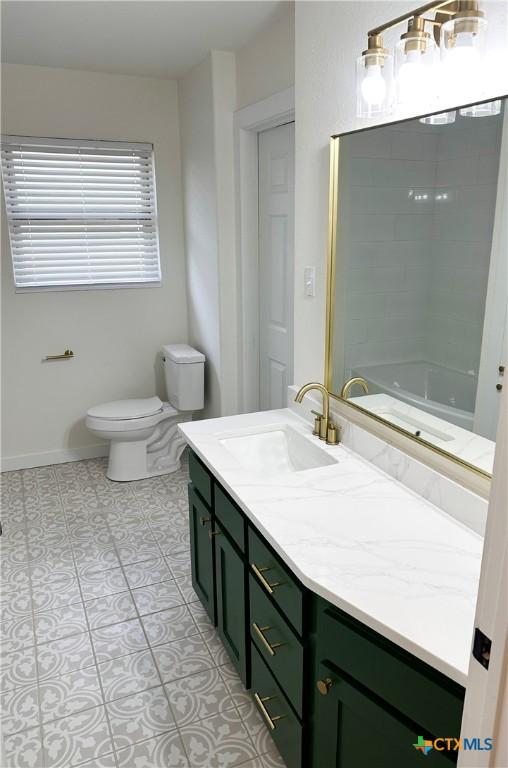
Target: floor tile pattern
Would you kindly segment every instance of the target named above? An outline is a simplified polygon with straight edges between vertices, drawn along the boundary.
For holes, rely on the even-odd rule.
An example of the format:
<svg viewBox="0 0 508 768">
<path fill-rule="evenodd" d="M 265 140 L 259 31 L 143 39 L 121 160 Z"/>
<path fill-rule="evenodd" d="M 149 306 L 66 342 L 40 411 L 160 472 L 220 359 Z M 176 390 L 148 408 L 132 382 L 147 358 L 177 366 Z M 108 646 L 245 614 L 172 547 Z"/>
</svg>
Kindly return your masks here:
<svg viewBox="0 0 508 768">
<path fill-rule="evenodd" d="M 236 768 L 285 768 L 282 761 L 193 590 L 190 575 L 187 494 L 188 474 L 186 464 L 175 474 L 124 484 L 110 482 L 105 476 L 106 460 L 98 459 L 4 473 L 1 477 L 3 534 L 0 538 L 0 702 L 2 740 L 1 768 Z"/>
</svg>

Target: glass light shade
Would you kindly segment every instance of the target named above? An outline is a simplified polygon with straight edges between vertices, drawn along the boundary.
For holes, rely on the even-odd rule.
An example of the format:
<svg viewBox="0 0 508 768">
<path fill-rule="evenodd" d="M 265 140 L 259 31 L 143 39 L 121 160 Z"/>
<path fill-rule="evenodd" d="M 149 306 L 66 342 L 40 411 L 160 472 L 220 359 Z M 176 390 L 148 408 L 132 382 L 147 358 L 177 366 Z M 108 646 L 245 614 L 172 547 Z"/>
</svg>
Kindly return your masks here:
<svg viewBox="0 0 508 768">
<path fill-rule="evenodd" d="M 494 116 L 500 114 L 501 110 L 501 100 L 496 100 L 479 104 L 460 109 L 460 115 L 464 117 L 475 117 Z"/>
<path fill-rule="evenodd" d="M 456 118 L 456 112 L 454 109 L 453 111 L 440 113 L 424 117 L 419 119 L 419 122 L 430 125 L 444 125 L 454 123 Z"/>
<path fill-rule="evenodd" d="M 393 58 L 389 53 L 385 53 L 381 56 L 377 54 L 365 53 L 357 59 L 356 72 L 357 94 L 357 117 L 372 117 L 384 114 L 390 111 L 392 92 Z"/>
<path fill-rule="evenodd" d="M 480 93 L 483 85 L 482 78 L 486 39 L 487 21 L 481 16 L 470 16 L 462 18 L 454 18 L 442 24 L 440 36 L 440 47 L 443 66 L 444 86 L 448 96 L 459 100 L 467 98 L 467 94 L 475 91 Z"/>
<path fill-rule="evenodd" d="M 431 102 L 436 90 L 437 54 L 437 46 L 430 36 L 422 40 L 421 36 L 416 35 L 412 36 L 406 36 L 397 43 L 395 54 L 395 77 L 397 100 L 399 104 L 407 105 L 423 109 Z"/>
</svg>

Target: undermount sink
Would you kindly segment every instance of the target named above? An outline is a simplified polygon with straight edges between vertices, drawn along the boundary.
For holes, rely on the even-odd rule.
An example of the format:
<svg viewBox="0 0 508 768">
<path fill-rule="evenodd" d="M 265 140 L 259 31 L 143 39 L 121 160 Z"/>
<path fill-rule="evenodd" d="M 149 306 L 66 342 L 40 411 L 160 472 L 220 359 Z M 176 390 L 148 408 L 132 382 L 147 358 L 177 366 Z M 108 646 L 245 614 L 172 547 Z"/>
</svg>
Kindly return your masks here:
<svg viewBox="0 0 508 768">
<path fill-rule="evenodd" d="M 274 475 L 297 472 L 334 464 L 338 461 L 318 445 L 312 442 L 287 425 L 272 425 L 261 430 L 250 429 L 227 435 L 222 435 L 218 441 L 233 455 L 244 468 L 257 474 Z"/>
</svg>

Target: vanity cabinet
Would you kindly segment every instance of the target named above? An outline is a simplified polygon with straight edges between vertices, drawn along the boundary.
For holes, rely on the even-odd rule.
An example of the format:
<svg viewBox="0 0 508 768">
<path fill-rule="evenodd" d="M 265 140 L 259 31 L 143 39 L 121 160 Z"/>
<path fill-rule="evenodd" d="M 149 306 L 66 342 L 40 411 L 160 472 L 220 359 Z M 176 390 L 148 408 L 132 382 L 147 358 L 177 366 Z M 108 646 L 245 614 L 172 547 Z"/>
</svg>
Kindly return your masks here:
<svg viewBox="0 0 508 768">
<path fill-rule="evenodd" d="M 189 488 L 189 514 L 191 549 L 191 567 L 193 587 L 214 625 L 244 685 L 249 688 L 250 660 L 246 614 L 247 608 L 247 571 L 245 557 L 246 524 L 243 515 L 234 505 L 197 457 L 191 452 L 189 460 L 190 483 Z"/>
<path fill-rule="evenodd" d="M 313 736 L 313 765 L 331 768 L 372 768 L 409 768 L 420 765 L 422 754 L 413 747 L 419 735 L 429 738 L 460 735 L 464 691 L 462 687 L 325 601 L 317 599 L 317 618 L 315 632 L 315 676 L 313 690 L 312 732 Z M 432 750 L 427 756 L 426 765 L 453 766 L 455 753 Z"/>
<path fill-rule="evenodd" d="M 253 699 L 288 768 L 409 768 L 420 765 L 423 755 L 413 747 L 419 736 L 427 738 L 459 737 L 464 694 L 462 687 L 304 587 L 195 455 L 190 456 L 189 510 L 191 533 L 192 580 L 196 593 L 216 625 L 220 637 L 246 688 L 251 688 Z M 426 755 L 425 764 L 446 767 L 454 764 L 456 753 L 433 750 Z"/>
</svg>

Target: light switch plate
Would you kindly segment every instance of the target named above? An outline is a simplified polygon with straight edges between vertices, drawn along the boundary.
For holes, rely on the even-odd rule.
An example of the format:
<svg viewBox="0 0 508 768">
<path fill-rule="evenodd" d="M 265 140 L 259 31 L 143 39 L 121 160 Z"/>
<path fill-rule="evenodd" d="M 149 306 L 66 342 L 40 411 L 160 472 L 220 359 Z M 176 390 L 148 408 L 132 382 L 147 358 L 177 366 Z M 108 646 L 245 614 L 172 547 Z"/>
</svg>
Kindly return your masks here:
<svg viewBox="0 0 508 768">
<path fill-rule="evenodd" d="M 315 297 L 315 278 L 316 272 L 315 267 L 308 266 L 304 268 L 304 295 L 310 297 Z"/>
</svg>

